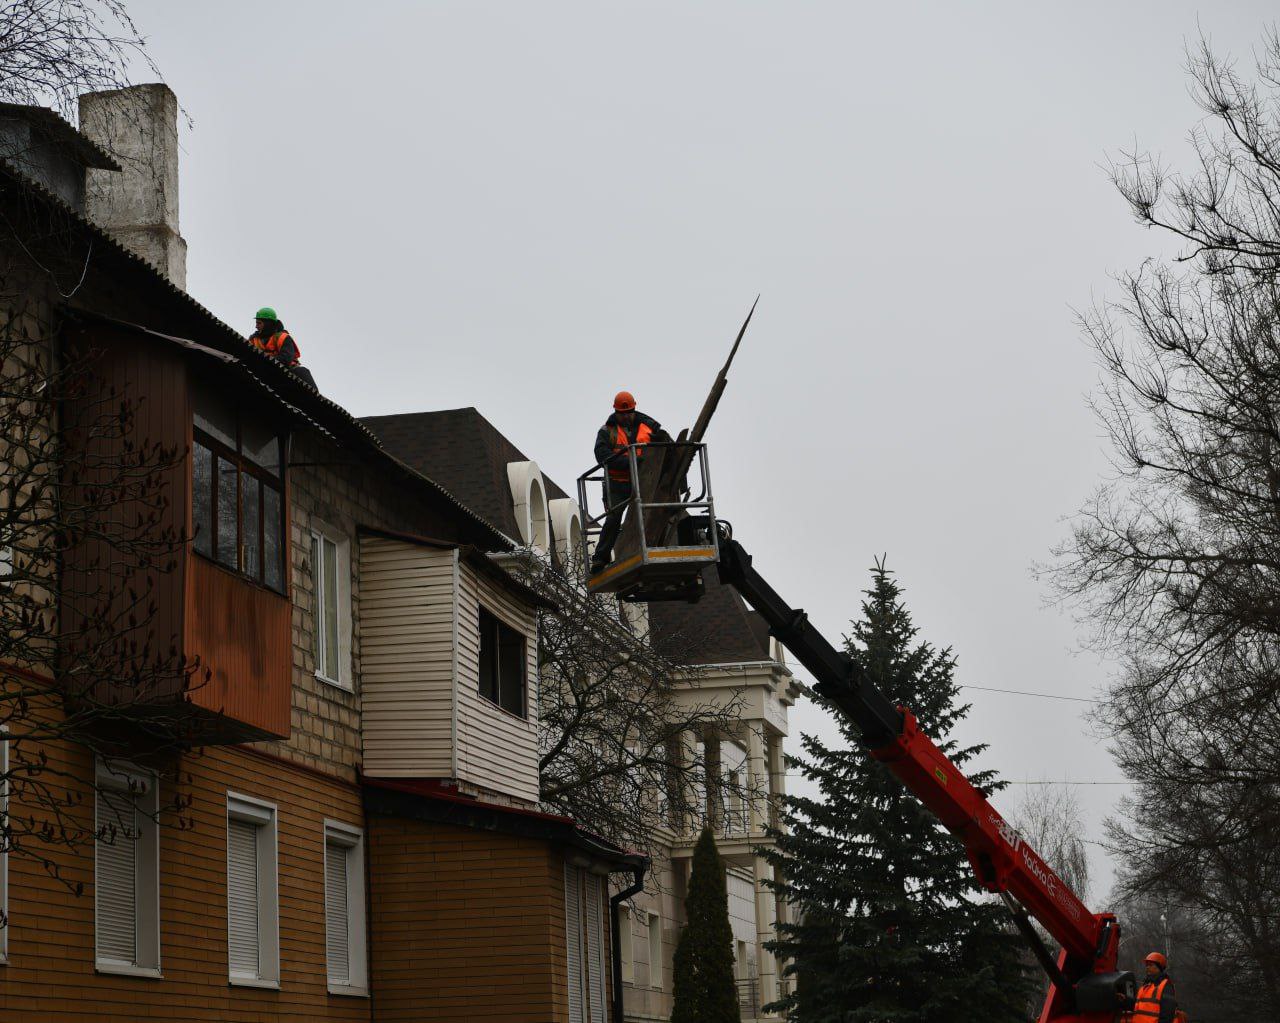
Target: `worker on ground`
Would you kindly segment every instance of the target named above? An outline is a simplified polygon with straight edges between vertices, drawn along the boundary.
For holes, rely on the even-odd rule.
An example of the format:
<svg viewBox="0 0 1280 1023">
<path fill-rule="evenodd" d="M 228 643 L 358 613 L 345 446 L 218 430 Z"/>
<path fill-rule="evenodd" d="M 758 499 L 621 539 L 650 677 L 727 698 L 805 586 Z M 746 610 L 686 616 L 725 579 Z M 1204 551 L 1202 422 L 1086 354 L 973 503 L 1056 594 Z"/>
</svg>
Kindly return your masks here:
<svg viewBox="0 0 1280 1023">
<path fill-rule="evenodd" d="M 1145 959 L 1145 977 L 1129 1010 L 1132 1023 L 1173 1023 L 1178 1016 L 1174 987 L 1166 972 L 1167 964 L 1166 956 L 1158 952 L 1152 952 Z"/>
<path fill-rule="evenodd" d="M 630 392 L 620 391 L 614 399 L 614 411 L 597 433 L 594 452 L 597 464 L 605 466 L 607 471 L 604 486 L 604 503 L 608 513 L 592 558 L 591 571 L 596 573 L 611 561 L 613 546 L 620 531 L 627 504 L 632 495 L 632 488 L 628 450 L 629 445 L 646 445 L 660 428 L 660 423 L 637 411 L 635 398 Z M 643 457 L 644 447 L 636 447 L 637 459 Z"/>
<path fill-rule="evenodd" d="M 273 307 L 261 307 L 255 315 L 256 330 L 248 339 L 256 348 L 277 360 L 311 385 L 315 387 L 313 375 L 300 365 L 300 351 L 296 342 L 284 327 Z"/>
</svg>

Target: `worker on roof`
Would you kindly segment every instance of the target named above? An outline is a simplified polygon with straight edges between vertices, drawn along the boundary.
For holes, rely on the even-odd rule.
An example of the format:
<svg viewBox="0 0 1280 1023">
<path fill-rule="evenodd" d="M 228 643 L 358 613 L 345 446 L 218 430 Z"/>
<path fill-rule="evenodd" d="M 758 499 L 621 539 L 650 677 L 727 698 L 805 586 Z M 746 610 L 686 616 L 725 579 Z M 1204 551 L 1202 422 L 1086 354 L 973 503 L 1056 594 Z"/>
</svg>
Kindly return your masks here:
<svg viewBox="0 0 1280 1023">
<path fill-rule="evenodd" d="M 596 573 L 611 561 L 613 546 L 620 531 L 627 504 L 633 493 L 628 452 L 629 445 L 635 444 L 637 460 L 643 457 L 644 447 L 661 427 L 659 423 L 636 409 L 636 400 L 630 392 L 622 391 L 615 396 L 612 413 L 597 433 L 594 451 L 597 464 L 605 466 L 607 471 L 604 487 L 604 499 L 607 515 L 592 558 L 591 572 Z"/>
<path fill-rule="evenodd" d="M 275 359 L 315 387 L 314 379 L 310 371 L 300 366 L 300 349 L 291 335 L 283 326 L 274 308 L 270 307 L 261 307 L 255 315 L 256 329 L 248 340 L 256 348 Z"/>
<path fill-rule="evenodd" d="M 1167 974 L 1167 958 L 1159 952 L 1152 952 L 1145 959 L 1145 978 L 1129 1011 L 1132 1023 L 1172 1023 L 1182 1015 L 1178 1013 L 1173 984 Z"/>
</svg>

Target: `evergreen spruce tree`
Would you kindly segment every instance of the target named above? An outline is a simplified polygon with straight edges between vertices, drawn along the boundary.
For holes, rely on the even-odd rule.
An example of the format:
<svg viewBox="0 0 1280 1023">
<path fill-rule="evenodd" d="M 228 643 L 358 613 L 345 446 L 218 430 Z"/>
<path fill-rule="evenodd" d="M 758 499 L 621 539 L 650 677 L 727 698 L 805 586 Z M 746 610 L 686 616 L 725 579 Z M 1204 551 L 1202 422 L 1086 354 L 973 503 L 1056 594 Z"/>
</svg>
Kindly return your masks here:
<svg viewBox="0 0 1280 1023">
<path fill-rule="evenodd" d="M 813 736 L 802 737 L 803 754 L 790 763 L 818 786 L 822 797 L 787 796 L 783 804 L 786 832 L 775 832 L 776 848 L 767 855 L 777 869 L 776 894 L 790 903 L 789 919 L 769 947 L 785 961 L 795 988 L 777 1004 L 796 1023 L 1023 1023 L 1034 983 L 1022 960 L 1020 940 L 1007 926 L 1007 912 L 978 889 L 963 846 L 881 765 L 860 748 L 857 731 L 840 716 L 843 743 L 832 749 Z M 949 734 L 970 708 L 959 702 L 953 653 L 920 641 L 892 574 L 878 564 L 846 650 L 892 700 L 910 707 L 928 733 L 961 769 L 986 747 L 959 748 Z M 973 783 L 989 792 L 1003 787 L 991 771 L 967 775 Z"/>
<path fill-rule="evenodd" d="M 686 924 L 681 932 L 673 960 L 673 1004 L 672 1023 L 741 1023 L 734 973 L 733 937 L 729 917 L 724 868 L 710 828 L 704 828 L 694 851 L 686 903 Z"/>
</svg>

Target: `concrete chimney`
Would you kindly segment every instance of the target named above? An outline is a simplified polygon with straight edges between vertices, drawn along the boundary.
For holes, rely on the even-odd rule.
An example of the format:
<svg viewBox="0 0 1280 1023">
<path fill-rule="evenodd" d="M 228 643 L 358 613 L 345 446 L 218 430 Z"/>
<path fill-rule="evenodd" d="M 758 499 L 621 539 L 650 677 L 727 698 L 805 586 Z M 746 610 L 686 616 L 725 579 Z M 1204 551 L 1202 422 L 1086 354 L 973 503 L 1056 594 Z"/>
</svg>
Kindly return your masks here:
<svg viewBox="0 0 1280 1023">
<path fill-rule="evenodd" d="M 79 97 L 80 131 L 119 162 L 123 172 L 94 169 L 87 170 L 85 210 L 87 217 L 165 274 L 178 288 L 186 289 L 186 245 L 178 229 L 178 173 L 177 102 L 175 94 L 164 84 L 150 84 L 86 94 Z"/>
</svg>

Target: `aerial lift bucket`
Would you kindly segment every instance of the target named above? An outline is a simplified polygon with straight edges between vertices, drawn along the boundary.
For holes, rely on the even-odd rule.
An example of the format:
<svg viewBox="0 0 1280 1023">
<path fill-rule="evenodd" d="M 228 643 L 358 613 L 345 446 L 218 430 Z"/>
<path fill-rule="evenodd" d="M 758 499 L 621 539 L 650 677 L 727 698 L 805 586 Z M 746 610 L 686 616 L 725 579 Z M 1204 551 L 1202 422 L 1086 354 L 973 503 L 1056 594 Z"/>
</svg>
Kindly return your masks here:
<svg viewBox="0 0 1280 1023">
<path fill-rule="evenodd" d="M 608 469 L 599 463 L 577 478 L 578 500 L 584 514 L 583 561 L 588 564 L 611 512 L 624 516 L 610 563 L 589 574 L 587 584 L 591 593 L 613 593 L 625 601 L 697 600 L 704 590 L 703 571 L 719 559 L 719 543 L 705 444 L 674 439 L 661 431 L 647 445 L 629 445 L 626 461 L 631 495 L 625 499 L 613 496 L 625 487 L 608 487 Z"/>
</svg>

